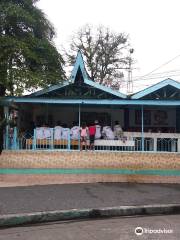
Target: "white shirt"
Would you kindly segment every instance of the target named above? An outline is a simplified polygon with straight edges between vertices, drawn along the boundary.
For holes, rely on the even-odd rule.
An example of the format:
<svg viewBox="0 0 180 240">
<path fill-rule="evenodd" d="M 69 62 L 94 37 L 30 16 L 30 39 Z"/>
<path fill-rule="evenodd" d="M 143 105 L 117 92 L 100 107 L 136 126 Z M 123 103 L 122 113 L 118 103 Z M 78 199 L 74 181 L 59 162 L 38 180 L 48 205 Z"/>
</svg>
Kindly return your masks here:
<svg viewBox="0 0 180 240">
<path fill-rule="evenodd" d="M 36 128 L 36 139 L 44 139 L 44 128 L 43 127 L 40 127 Z"/>
<path fill-rule="evenodd" d="M 56 126 L 54 129 L 54 138 L 55 140 L 59 140 L 62 139 L 62 127 L 60 126 Z"/>
<path fill-rule="evenodd" d="M 36 128 L 36 138 L 39 139 L 44 139 L 52 137 L 51 136 L 51 129 L 48 127 L 39 127 L 41 128 Z"/>
<path fill-rule="evenodd" d="M 80 131 L 80 127 L 79 126 L 75 126 L 71 128 L 71 139 L 78 140 L 79 138 Z"/>
<path fill-rule="evenodd" d="M 103 131 L 102 131 L 105 136 L 105 138 L 109 140 L 113 140 L 115 137 L 113 132 L 110 126 L 105 126 L 104 128 L 103 126 Z"/>
<path fill-rule="evenodd" d="M 48 127 L 44 127 L 43 131 L 44 133 L 44 138 L 50 138 L 51 136 L 51 129 Z"/>
<path fill-rule="evenodd" d="M 68 140 L 69 132 L 70 134 L 70 129 L 68 128 L 62 128 L 62 139 Z"/>
<path fill-rule="evenodd" d="M 96 128 L 95 139 L 100 139 L 101 137 L 101 126 L 100 125 L 96 125 Z"/>
</svg>

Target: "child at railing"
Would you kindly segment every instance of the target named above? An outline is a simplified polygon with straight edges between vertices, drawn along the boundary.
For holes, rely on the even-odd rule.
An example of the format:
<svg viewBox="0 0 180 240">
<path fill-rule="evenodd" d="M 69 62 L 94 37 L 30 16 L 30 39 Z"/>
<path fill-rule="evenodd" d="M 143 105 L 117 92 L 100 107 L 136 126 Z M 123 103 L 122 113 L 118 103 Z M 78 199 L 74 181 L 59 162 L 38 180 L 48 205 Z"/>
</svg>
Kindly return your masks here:
<svg viewBox="0 0 180 240">
<path fill-rule="evenodd" d="M 88 130 L 88 126 L 87 128 L 86 123 L 83 123 L 81 128 L 80 129 L 81 143 L 81 151 L 83 149 L 83 145 L 85 145 L 85 150 L 87 150 L 87 144 Z"/>
</svg>

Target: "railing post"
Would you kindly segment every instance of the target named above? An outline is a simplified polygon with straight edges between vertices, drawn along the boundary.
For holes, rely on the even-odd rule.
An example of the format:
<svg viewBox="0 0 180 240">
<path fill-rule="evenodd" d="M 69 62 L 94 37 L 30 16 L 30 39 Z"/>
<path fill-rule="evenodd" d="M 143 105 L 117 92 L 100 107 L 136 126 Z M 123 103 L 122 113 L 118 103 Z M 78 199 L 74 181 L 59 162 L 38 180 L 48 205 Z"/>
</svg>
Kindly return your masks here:
<svg viewBox="0 0 180 240">
<path fill-rule="evenodd" d="M 172 152 L 176 152 L 176 144 L 175 139 L 172 139 L 171 142 L 171 150 Z"/>
<path fill-rule="evenodd" d="M 36 128 L 34 129 L 33 140 L 33 147 L 32 145 L 33 150 L 36 150 Z"/>
<path fill-rule="evenodd" d="M 144 151 L 144 108 L 142 104 L 141 109 L 141 124 L 142 122 L 141 127 L 141 150 Z"/>
<path fill-rule="evenodd" d="M 180 152 L 180 138 L 178 138 L 177 145 L 177 152 Z"/>
<path fill-rule="evenodd" d="M 53 135 L 54 131 L 53 130 L 55 129 L 51 128 L 50 130 L 51 132 L 51 149 L 54 149 L 54 133 Z"/>
<path fill-rule="evenodd" d="M 13 130 L 13 143 L 12 148 L 13 150 L 17 150 L 17 127 L 14 127 Z"/>
<path fill-rule="evenodd" d="M 68 150 L 70 150 L 71 146 L 71 139 L 70 134 L 70 130 L 69 128 L 68 135 Z"/>
<path fill-rule="evenodd" d="M 5 149 L 8 150 L 9 148 L 9 125 L 6 125 L 5 136 Z"/>
<path fill-rule="evenodd" d="M 81 106 L 79 103 L 79 130 L 81 126 Z M 80 147 L 81 142 L 81 137 L 79 132 L 78 143 L 78 148 L 80 152 L 81 146 Z"/>
<path fill-rule="evenodd" d="M 157 138 L 153 138 L 153 151 L 157 152 Z"/>
</svg>

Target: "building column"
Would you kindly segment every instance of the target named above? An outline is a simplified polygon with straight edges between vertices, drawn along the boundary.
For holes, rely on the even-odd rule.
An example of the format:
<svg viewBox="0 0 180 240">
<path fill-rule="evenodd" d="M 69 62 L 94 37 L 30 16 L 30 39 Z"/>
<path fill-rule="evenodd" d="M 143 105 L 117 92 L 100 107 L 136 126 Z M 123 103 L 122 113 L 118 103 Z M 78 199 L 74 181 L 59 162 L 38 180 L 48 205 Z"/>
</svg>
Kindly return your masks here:
<svg viewBox="0 0 180 240">
<path fill-rule="evenodd" d="M 176 132 L 179 133 L 180 133 L 180 108 L 178 105 L 176 108 Z"/>
<path fill-rule="evenodd" d="M 8 149 L 9 147 L 9 122 L 6 126 L 5 130 L 4 145 L 5 149 Z M 4 116 L 7 121 L 9 120 L 9 107 L 5 106 L 4 109 Z"/>
<path fill-rule="evenodd" d="M 154 137 L 153 140 L 153 151 L 157 152 L 157 138 Z"/>
<path fill-rule="evenodd" d="M 144 151 L 144 107 L 142 104 L 141 109 L 141 150 Z"/>
<path fill-rule="evenodd" d="M 78 109 L 78 115 L 79 129 L 81 126 L 81 104 L 79 104 Z M 78 146 L 79 151 L 81 148 L 80 144 L 81 138 L 80 134 L 79 133 Z"/>
<path fill-rule="evenodd" d="M 12 148 L 13 150 L 17 150 L 18 149 L 18 145 L 17 142 L 18 144 L 17 133 L 17 127 L 14 127 L 13 130 L 13 137 Z"/>
</svg>

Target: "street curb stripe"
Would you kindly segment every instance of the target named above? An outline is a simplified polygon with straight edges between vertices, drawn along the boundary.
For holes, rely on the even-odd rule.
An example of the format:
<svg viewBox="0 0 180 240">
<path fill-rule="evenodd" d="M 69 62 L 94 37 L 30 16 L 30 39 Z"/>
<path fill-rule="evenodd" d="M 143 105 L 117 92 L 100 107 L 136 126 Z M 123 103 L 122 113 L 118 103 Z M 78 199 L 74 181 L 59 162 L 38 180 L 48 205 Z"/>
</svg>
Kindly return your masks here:
<svg viewBox="0 0 180 240">
<path fill-rule="evenodd" d="M 145 169 L 141 170 L 123 169 L 95 169 L 87 168 L 89 169 L 79 168 L 66 168 L 68 169 L 62 168 L 1 168 L 0 170 L 0 174 L 17 174 L 15 175 L 28 174 L 55 174 L 106 174 L 111 175 L 115 174 L 124 175 L 150 175 L 169 176 L 180 176 L 180 170 L 166 169 Z"/>
<path fill-rule="evenodd" d="M 156 204 L 154 205 L 129 206 L 122 206 L 102 208 L 92 209 L 94 208 L 88 209 L 73 209 L 67 210 L 51 211 L 39 212 L 19 214 L 14 214 L 0 215 L 0 228 L 11 227 L 26 224 L 33 224 L 47 222 L 63 221 L 67 220 L 82 219 L 88 219 L 112 217 L 125 216 L 150 215 L 148 216 L 159 214 L 180 214 L 180 204 Z"/>
</svg>

